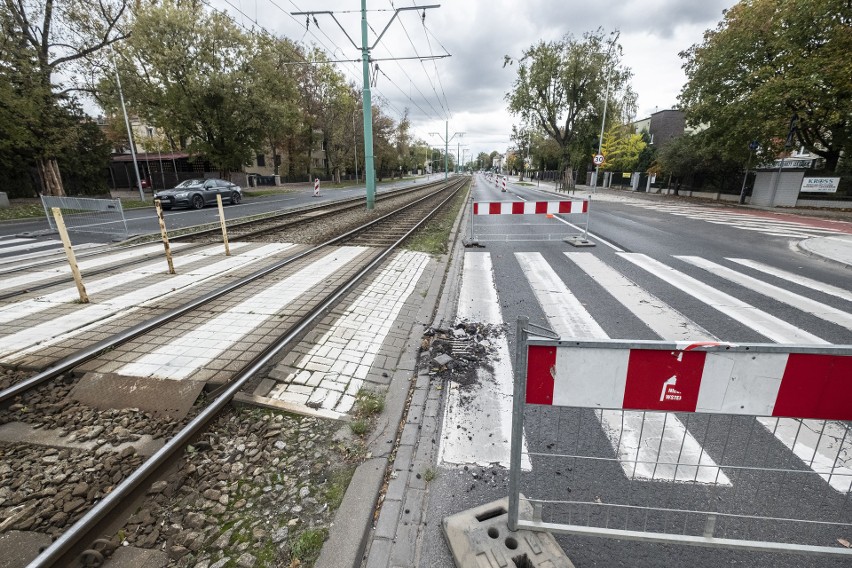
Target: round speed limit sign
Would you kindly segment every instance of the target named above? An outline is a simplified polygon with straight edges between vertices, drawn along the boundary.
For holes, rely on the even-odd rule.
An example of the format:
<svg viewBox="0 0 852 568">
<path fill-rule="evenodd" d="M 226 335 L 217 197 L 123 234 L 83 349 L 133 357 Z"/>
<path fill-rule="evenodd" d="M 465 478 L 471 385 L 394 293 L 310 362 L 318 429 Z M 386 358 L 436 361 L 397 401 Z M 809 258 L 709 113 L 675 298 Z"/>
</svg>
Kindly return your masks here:
<svg viewBox="0 0 852 568">
<path fill-rule="evenodd" d="M 601 154 L 596 154 L 593 159 L 593 161 L 594 165 L 598 166 L 604 163 L 604 156 Z"/>
</svg>

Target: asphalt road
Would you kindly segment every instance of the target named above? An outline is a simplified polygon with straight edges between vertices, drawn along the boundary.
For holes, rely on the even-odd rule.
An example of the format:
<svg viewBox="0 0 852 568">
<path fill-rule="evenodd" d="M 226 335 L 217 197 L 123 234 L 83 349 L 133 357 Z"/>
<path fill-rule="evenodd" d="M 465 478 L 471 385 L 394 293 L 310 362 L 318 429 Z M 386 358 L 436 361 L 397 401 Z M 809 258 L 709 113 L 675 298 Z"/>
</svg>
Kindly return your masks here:
<svg viewBox="0 0 852 568">
<path fill-rule="evenodd" d="M 491 256 L 500 309 L 508 326 L 510 353 L 515 351 L 514 323 L 519 316 L 528 316 L 531 322 L 551 329 L 555 327 L 530 284 L 548 265 L 609 338 L 659 340 L 652 324 L 625 309 L 604 280 L 594 278 L 566 259 L 565 253 L 583 252 L 591 255 L 656 298 L 719 340 L 741 343 L 772 343 L 747 318 L 733 318 L 692 293 L 689 285 L 674 285 L 628 259 L 634 254 L 645 255 L 733 299 L 749 304 L 819 340 L 834 344 L 852 344 L 852 331 L 745 285 L 723 278 L 720 270 L 705 270 L 680 257 L 690 256 L 746 272 L 731 259 L 746 259 L 848 291 L 849 270 L 797 252 L 788 233 L 808 229 L 781 227 L 760 215 L 727 217 L 712 210 L 704 216 L 663 206 L 638 206 L 629 200 L 592 198 L 589 231 L 597 247 L 579 250 L 561 241 L 559 237 L 577 234 L 583 223 L 572 226 L 541 216 L 501 215 L 475 218 L 474 232 Z M 708 456 L 723 456 L 725 464 L 798 470 L 804 475 L 760 475 L 753 470 L 715 469 L 720 475 L 727 474 L 730 483 L 715 485 L 629 478 L 617 462 L 532 456 L 532 470 L 522 475 L 522 492 L 541 499 L 567 499 L 655 508 L 694 509 L 709 507 L 743 515 L 852 522 L 849 494 L 834 489 L 813 473 L 777 438 L 751 418 L 707 421 L 706 417 L 679 415 L 688 432 L 696 438 Z M 848 560 L 632 542 L 589 537 L 557 536 L 557 540 L 577 567 L 725 566 L 782 567 L 848 566 Z M 422 530 L 421 567 L 454 566 L 439 526 L 445 516 L 507 496 L 507 472 L 503 467 L 439 464 L 439 473 L 429 486 L 426 523 Z M 612 457 L 612 445 L 593 410 L 528 407 L 524 430 L 530 452 Z M 789 541 L 834 546 L 837 539 L 852 536 L 821 524 L 782 525 L 748 519 L 718 524 L 717 536 L 774 541 L 783 531 Z M 614 513 L 606 520 L 587 510 L 588 517 L 573 520 L 641 530 L 647 526 L 679 533 L 698 521 L 685 515 L 653 513 L 632 518 Z M 553 199 L 532 187 L 510 183 L 506 194 L 480 176 L 474 193 L 476 201 Z M 807 282 L 803 285 L 750 273 L 794 293 L 850 313 L 852 302 L 828 294 Z M 518 253 L 539 253 L 542 260 L 530 274 L 524 272 Z M 565 518 L 555 506 L 545 512 L 545 521 Z M 813 221 L 813 231 L 819 231 L 819 221 Z"/>
</svg>

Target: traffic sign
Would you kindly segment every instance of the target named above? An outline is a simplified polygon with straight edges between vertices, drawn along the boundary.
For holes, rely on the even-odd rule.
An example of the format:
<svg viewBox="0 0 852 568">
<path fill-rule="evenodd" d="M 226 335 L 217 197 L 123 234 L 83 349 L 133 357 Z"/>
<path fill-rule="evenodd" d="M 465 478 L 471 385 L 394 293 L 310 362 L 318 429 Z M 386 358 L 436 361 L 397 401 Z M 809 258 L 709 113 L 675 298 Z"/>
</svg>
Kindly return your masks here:
<svg viewBox="0 0 852 568">
<path fill-rule="evenodd" d="M 601 154 L 596 154 L 593 159 L 593 163 L 597 166 L 603 164 L 605 159 L 603 155 Z"/>
</svg>

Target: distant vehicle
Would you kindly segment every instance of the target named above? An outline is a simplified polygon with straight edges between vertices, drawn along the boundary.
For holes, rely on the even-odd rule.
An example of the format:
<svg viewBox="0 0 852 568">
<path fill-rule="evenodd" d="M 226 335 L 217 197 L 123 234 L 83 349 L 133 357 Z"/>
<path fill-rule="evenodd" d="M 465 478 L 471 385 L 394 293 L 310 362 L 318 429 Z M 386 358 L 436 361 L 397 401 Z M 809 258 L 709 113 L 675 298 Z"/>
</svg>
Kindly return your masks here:
<svg viewBox="0 0 852 568">
<path fill-rule="evenodd" d="M 169 210 L 175 207 L 187 207 L 195 209 L 201 209 L 207 205 L 216 203 L 216 196 L 221 195 L 223 203 L 236 204 L 241 203 L 241 188 L 237 185 L 225 180 L 217 179 L 189 179 L 180 183 L 172 189 L 161 191 L 154 194 L 154 199 L 160 199 L 163 210 Z"/>
</svg>

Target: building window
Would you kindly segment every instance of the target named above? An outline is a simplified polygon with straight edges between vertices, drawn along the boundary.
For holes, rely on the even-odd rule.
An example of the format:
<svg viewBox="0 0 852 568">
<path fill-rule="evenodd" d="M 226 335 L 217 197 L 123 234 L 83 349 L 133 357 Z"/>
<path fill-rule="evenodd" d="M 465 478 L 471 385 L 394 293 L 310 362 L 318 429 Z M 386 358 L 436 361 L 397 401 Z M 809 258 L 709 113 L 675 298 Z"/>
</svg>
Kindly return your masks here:
<svg viewBox="0 0 852 568">
<path fill-rule="evenodd" d="M 263 154 L 257 154 L 256 159 L 258 168 L 259 167 L 265 167 L 265 155 Z"/>
</svg>

